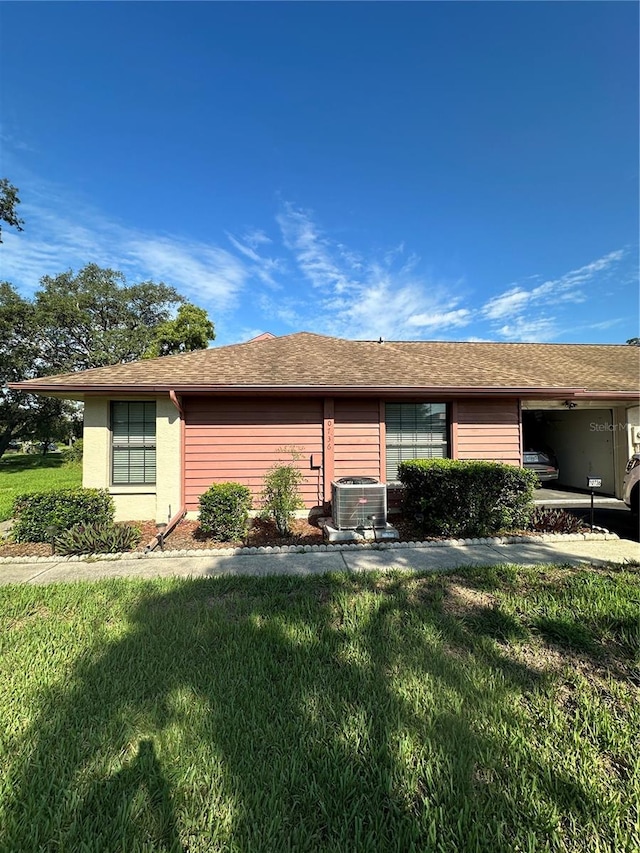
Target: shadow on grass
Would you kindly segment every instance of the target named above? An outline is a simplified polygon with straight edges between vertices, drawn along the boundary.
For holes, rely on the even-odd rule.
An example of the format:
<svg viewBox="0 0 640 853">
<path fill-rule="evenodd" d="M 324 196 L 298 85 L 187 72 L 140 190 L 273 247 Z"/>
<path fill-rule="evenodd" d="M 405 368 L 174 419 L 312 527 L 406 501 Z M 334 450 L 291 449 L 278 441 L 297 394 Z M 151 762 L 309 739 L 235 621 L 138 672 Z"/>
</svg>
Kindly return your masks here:
<svg viewBox="0 0 640 853">
<path fill-rule="evenodd" d="M 20 474 L 28 471 L 42 469 L 56 469 L 61 467 L 67 462 L 64 453 L 56 453 L 43 456 L 40 454 L 32 454 L 6 455 L 0 458 L 0 473 L 11 474 Z"/>
<path fill-rule="evenodd" d="M 557 768 L 549 756 L 533 752 L 518 700 L 545 687 L 540 674 L 508 658 L 488 637 L 518 634 L 509 619 L 479 611 L 468 625 L 449 611 L 440 578 L 336 576 L 311 579 L 229 579 L 182 581 L 141 585 L 124 633 L 89 644 L 62 684 L 42 693 L 37 718 L 13 746 L 15 756 L 5 789 L 3 850 L 128 850 L 179 851 L 252 850 L 393 851 L 541 849 L 556 836 L 561 812 L 580 825 L 596 822 L 599 808 L 592 791 Z M 110 600 L 125 585 L 102 584 L 108 625 Z"/>
<path fill-rule="evenodd" d="M 66 834 L 65 845 L 71 850 L 83 850 L 83 844 L 90 843 L 95 850 L 105 850 L 114 849 L 111 828 L 114 824 L 120 828 L 118 843 L 120 850 L 135 850 L 151 844 L 154 850 L 164 850 L 180 853 L 184 850 L 179 838 L 169 787 L 160 767 L 152 740 L 141 740 L 134 758 L 121 769 L 105 780 L 96 782 L 87 793 Z M 96 824 L 95 815 L 104 816 L 105 807 L 110 808 L 106 820 Z M 93 827 L 90 835 L 86 832 L 89 825 Z"/>
</svg>

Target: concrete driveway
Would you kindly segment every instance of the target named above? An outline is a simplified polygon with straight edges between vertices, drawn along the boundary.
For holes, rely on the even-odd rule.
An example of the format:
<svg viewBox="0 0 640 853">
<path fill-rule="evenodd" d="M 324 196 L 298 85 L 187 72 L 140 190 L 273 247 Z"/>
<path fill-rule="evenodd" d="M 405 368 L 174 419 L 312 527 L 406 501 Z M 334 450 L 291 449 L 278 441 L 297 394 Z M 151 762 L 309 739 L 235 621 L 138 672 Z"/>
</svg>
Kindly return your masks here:
<svg viewBox="0 0 640 853">
<path fill-rule="evenodd" d="M 637 516 L 634 516 L 624 502 L 613 497 L 601 495 L 594 493 L 594 524 L 599 527 L 604 528 L 624 539 L 640 542 L 640 527 Z M 589 524 L 591 496 L 587 491 L 555 488 L 538 488 L 534 494 L 535 505 L 566 509 Z"/>
</svg>

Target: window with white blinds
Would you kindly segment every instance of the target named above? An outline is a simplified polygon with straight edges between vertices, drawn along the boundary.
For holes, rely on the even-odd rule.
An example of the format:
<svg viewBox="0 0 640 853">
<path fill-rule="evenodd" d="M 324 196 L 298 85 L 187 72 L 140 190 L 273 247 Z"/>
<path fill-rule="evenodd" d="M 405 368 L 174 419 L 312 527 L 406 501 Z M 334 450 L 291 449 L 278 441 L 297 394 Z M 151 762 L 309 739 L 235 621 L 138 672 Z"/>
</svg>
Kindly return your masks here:
<svg viewBox="0 0 640 853">
<path fill-rule="evenodd" d="M 385 408 L 386 438 L 386 482 L 398 481 L 397 469 L 400 462 L 420 458 L 443 458 L 448 456 L 448 428 L 446 403 L 386 403 Z"/>
<path fill-rule="evenodd" d="M 112 452 L 112 483 L 132 485 L 139 484 L 156 484 L 156 402 L 119 402 L 113 401 L 111 406 Z"/>
</svg>

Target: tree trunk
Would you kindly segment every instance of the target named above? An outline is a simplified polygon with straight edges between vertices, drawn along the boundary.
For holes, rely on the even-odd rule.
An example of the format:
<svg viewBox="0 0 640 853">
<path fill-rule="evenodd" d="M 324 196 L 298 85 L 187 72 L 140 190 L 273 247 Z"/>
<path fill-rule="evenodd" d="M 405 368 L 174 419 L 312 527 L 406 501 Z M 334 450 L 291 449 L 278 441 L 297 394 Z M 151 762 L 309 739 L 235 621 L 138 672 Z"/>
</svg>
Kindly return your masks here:
<svg viewBox="0 0 640 853">
<path fill-rule="evenodd" d="M 12 439 L 13 435 L 13 431 L 11 427 L 7 427 L 0 435 L 0 459 L 7 449 Z"/>
</svg>

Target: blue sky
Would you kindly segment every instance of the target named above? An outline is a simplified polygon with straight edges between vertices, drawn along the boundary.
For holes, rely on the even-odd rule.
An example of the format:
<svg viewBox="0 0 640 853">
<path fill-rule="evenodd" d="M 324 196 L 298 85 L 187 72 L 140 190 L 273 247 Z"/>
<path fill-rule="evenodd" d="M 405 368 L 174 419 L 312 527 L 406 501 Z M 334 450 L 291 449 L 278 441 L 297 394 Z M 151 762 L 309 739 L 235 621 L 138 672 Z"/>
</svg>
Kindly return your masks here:
<svg viewBox="0 0 640 853">
<path fill-rule="evenodd" d="M 516 3 L 4 3 L 0 6 L 1 172 L 20 188 L 24 233 L 3 229 L 0 275 L 30 295 L 41 277 L 93 262 L 124 271 L 131 280 L 163 280 L 208 310 L 217 327 L 216 345 L 243 341 L 267 329 L 277 335 L 303 330 L 354 338 L 622 342 L 638 333 L 638 5 L 630 2 Z"/>
</svg>

